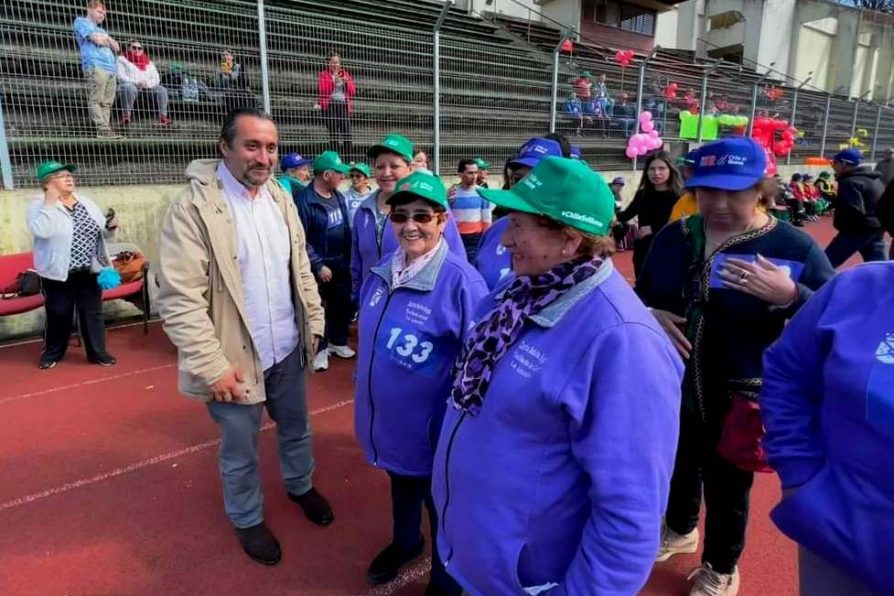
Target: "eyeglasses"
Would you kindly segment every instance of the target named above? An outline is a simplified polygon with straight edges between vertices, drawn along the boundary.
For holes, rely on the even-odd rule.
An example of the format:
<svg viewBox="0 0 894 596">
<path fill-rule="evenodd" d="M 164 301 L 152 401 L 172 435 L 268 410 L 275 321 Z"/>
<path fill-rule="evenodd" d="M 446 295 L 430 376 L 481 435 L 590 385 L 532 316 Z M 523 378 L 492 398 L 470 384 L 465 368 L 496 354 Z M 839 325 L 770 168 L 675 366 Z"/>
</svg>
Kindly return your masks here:
<svg viewBox="0 0 894 596">
<path fill-rule="evenodd" d="M 410 214 L 399 212 L 391 212 L 389 215 L 390 220 L 394 223 L 402 224 L 407 222 L 410 219 L 419 224 L 428 224 L 436 217 L 435 214 L 429 213 L 416 213 Z"/>
</svg>

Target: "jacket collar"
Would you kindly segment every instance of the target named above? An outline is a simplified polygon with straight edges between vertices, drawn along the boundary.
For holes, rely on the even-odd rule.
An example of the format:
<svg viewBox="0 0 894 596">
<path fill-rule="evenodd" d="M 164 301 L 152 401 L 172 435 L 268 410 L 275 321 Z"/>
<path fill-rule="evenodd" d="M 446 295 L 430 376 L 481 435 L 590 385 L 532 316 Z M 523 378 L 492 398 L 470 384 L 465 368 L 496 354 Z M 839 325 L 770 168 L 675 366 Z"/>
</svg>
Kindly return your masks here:
<svg viewBox="0 0 894 596">
<path fill-rule="evenodd" d="M 434 287 L 443 264 L 449 251 L 446 241 L 442 239 L 439 248 L 429 263 L 412 279 L 400 287 L 423 292 L 431 291 Z M 385 262 L 377 266 L 371 268 L 370 271 L 383 279 L 388 287 L 389 293 L 392 289 L 392 263 L 389 257 Z"/>
<path fill-rule="evenodd" d="M 223 162 L 219 159 L 199 159 L 191 162 L 187 168 L 186 173 L 187 179 L 199 185 L 215 191 L 202 193 L 200 197 L 207 203 L 218 207 L 226 205 L 224 194 L 223 183 L 217 175 L 217 166 Z M 279 183 L 272 176 L 264 186 L 274 201 L 278 204 L 287 199 L 291 199 Z"/>
<path fill-rule="evenodd" d="M 318 194 L 314 186 L 313 179 L 306 187 L 306 193 L 302 199 L 308 204 L 316 204 L 324 207 L 330 199 L 326 199 Z M 334 190 L 332 198 L 339 202 L 338 199 L 342 198 L 340 191 Z"/>
<path fill-rule="evenodd" d="M 591 292 L 608 279 L 614 270 L 613 262 L 610 258 L 606 258 L 595 274 L 578 284 L 551 304 L 544 308 L 538 313 L 529 318 L 532 322 L 544 328 L 552 328 L 563 318 L 566 313 Z"/>
</svg>

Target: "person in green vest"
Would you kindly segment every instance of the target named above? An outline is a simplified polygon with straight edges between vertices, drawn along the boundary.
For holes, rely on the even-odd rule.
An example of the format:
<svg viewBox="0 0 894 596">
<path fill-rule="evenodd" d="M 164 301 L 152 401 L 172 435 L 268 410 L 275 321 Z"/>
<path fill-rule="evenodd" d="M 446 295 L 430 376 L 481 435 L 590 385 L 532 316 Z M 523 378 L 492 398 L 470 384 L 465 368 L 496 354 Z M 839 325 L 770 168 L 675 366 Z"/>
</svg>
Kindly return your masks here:
<svg viewBox="0 0 894 596">
<path fill-rule="evenodd" d="M 298 193 L 309 183 L 312 178 L 310 168 L 313 160 L 304 158 L 300 155 L 296 153 L 290 153 L 283 156 L 280 162 L 281 175 L 277 177 L 278 182 L 297 200 Z"/>
</svg>

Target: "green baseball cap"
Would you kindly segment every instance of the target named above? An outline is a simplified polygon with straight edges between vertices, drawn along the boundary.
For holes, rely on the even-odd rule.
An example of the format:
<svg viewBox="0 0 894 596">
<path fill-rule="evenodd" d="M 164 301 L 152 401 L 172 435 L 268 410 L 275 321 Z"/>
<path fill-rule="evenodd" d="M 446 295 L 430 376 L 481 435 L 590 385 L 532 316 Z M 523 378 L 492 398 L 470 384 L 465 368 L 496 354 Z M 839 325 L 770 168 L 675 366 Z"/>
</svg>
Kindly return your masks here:
<svg viewBox="0 0 894 596">
<path fill-rule="evenodd" d="M 491 164 L 481 157 L 477 157 L 473 160 L 480 170 L 488 170 L 491 168 Z"/>
<path fill-rule="evenodd" d="M 341 174 L 346 174 L 350 171 L 350 167 L 342 161 L 337 152 L 333 151 L 326 151 L 316 157 L 312 166 L 314 174 L 316 174 L 331 170 Z"/>
<path fill-rule="evenodd" d="M 443 183 L 440 178 L 430 173 L 420 171 L 408 175 L 397 182 L 394 193 L 386 200 L 388 204 L 400 203 L 417 199 L 422 199 L 448 209 L 447 193 Z"/>
<path fill-rule="evenodd" d="M 389 152 L 394 153 L 412 162 L 414 153 L 413 148 L 413 143 L 407 138 L 397 133 L 392 132 L 385 136 L 380 143 L 371 147 L 368 152 L 368 157 L 375 158 L 383 152 Z"/>
<path fill-rule="evenodd" d="M 364 175 L 368 178 L 372 177 L 372 172 L 370 168 L 367 164 L 363 163 L 353 163 L 349 166 L 351 171 L 358 171 Z"/>
<path fill-rule="evenodd" d="M 583 71 L 580 76 L 580 78 L 591 79 L 593 79 L 594 78 L 592 74 L 588 71 Z"/>
<path fill-rule="evenodd" d="M 39 182 L 43 182 L 44 179 L 49 176 L 60 171 L 65 170 L 71 172 L 75 172 L 77 168 L 72 164 L 66 164 L 53 160 L 49 160 L 41 163 L 37 168 L 36 175 Z"/>
<path fill-rule="evenodd" d="M 592 170 L 582 161 L 568 158 L 543 157 L 531 172 L 509 190 L 499 190 L 479 189 L 479 194 L 484 198 L 506 209 L 544 216 L 587 233 L 604 236 L 609 233 L 614 215 L 614 196 L 602 176 Z"/>
</svg>

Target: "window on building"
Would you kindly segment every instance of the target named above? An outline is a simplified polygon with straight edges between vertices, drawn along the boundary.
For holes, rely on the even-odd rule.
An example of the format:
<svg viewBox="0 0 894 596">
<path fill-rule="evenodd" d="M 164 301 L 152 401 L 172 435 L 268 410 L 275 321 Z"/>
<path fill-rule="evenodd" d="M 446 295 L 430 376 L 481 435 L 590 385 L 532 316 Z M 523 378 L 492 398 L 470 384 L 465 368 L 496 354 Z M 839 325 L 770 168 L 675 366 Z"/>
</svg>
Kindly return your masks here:
<svg viewBox="0 0 894 596">
<path fill-rule="evenodd" d="M 653 36 L 655 31 L 656 14 L 653 10 L 624 2 L 620 0 L 592 0 L 592 20 L 599 24 L 618 28 L 627 31 Z"/>
</svg>

